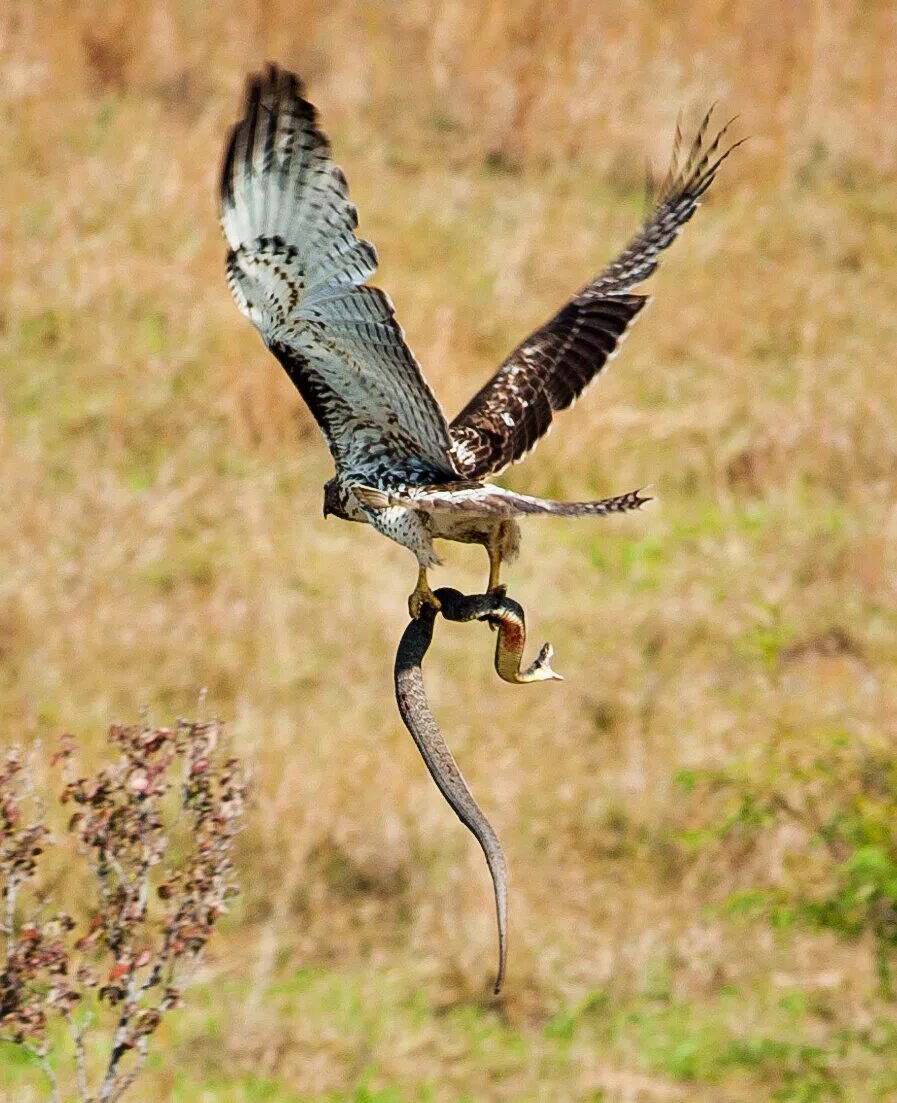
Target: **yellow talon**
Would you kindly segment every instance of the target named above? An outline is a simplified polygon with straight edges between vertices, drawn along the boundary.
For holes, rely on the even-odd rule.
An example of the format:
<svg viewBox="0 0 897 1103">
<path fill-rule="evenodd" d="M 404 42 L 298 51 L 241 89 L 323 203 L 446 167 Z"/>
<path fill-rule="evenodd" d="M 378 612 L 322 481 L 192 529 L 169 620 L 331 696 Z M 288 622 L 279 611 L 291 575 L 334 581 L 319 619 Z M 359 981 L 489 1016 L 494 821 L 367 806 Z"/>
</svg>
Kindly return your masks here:
<svg viewBox="0 0 897 1103">
<path fill-rule="evenodd" d="M 415 620 L 419 618 L 424 604 L 430 605 L 437 612 L 441 607 L 441 603 L 429 586 L 426 569 L 420 566 L 417 584 L 415 589 L 408 599 L 408 605 L 410 616 Z"/>
<path fill-rule="evenodd" d="M 487 593 L 494 595 L 504 596 L 507 588 L 500 584 L 500 572 L 502 560 L 501 552 L 495 544 L 489 544 L 487 548 L 489 559 L 489 575 Z M 492 631 L 497 630 L 497 623 L 491 618 L 488 623 Z"/>
<path fill-rule="evenodd" d="M 498 547 L 492 545 L 488 545 L 487 550 L 489 557 L 489 575 L 487 593 L 496 593 L 500 588 L 500 574 L 502 559 L 501 552 Z"/>
</svg>

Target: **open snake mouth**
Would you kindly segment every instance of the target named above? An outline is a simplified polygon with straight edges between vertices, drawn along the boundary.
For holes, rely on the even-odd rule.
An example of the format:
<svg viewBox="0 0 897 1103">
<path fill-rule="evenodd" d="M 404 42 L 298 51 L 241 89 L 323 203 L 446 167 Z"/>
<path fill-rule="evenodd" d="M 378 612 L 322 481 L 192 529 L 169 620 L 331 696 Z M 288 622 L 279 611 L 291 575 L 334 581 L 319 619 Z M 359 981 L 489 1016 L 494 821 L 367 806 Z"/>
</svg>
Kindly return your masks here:
<svg viewBox="0 0 897 1103">
<path fill-rule="evenodd" d="M 506 859 L 499 838 L 472 794 L 431 712 L 424 687 L 421 665 L 432 640 L 437 611 L 432 605 L 424 605 L 417 618 L 411 620 L 400 641 L 395 664 L 396 699 L 402 719 L 412 736 L 436 785 L 460 820 L 474 835 L 483 850 L 492 879 L 496 906 L 499 943 L 499 962 L 494 992 L 500 993 L 506 972 L 507 945 L 508 876 Z M 521 672 L 520 665 L 526 638 L 524 611 L 518 603 L 508 598 L 502 588 L 487 594 L 465 595 L 451 588 L 440 588 L 435 592 L 442 616 L 454 621 L 484 620 L 498 628 L 494 667 L 501 678 L 514 684 L 561 679 L 551 668 L 552 647 L 546 643 L 533 663 Z"/>
</svg>

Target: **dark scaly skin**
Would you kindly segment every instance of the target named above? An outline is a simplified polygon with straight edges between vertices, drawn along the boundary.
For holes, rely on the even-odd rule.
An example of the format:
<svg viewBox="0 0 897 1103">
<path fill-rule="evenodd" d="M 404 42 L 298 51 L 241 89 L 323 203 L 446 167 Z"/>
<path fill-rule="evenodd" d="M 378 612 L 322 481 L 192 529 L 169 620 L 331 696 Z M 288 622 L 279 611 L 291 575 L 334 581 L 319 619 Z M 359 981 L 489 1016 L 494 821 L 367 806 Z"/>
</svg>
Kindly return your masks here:
<svg viewBox="0 0 897 1103">
<path fill-rule="evenodd" d="M 400 641 L 395 664 L 395 686 L 397 702 L 402 719 L 412 736 L 436 785 L 460 820 L 473 834 L 483 850 L 493 883 L 497 915 L 499 943 L 499 965 L 494 991 L 501 991 L 506 971 L 508 884 L 507 864 L 499 838 L 474 798 L 430 710 L 424 687 L 421 664 L 431 643 L 437 610 L 424 604 L 418 618 L 410 621 Z M 546 644 L 533 664 L 521 673 L 520 661 L 525 643 L 525 625 L 522 607 L 505 596 L 503 589 L 489 594 L 465 595 L 451 588 L 440 588 L 436 593 L 443 617 L 455 621 L 487 620 L 499 630 L 495 658 L 495 669 L 503 679 L 518 684 L 526 682 L 560 678 L 550 668 L 551 648 Z"/>
</svg>

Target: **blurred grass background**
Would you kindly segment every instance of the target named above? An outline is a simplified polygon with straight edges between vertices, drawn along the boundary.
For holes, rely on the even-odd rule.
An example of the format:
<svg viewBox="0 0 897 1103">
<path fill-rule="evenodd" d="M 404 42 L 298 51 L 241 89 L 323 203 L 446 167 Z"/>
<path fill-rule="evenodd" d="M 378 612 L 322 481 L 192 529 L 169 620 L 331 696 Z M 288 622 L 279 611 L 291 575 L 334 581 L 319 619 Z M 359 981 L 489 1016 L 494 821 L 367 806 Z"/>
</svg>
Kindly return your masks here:
<svg viewBox="0 0 897 1103">
<path fill-rule="evenodd" d="M 105 726 L 147 704 L 156 722 L 192 712 L 201 686 L 255 772 L 256 802 L 242 846 L 245 891 L 183 1011 L 165 1029 L 137 1098 L 223 1101 L 712 1101 L 897 1099 L 897 1014 L 880 989 L 869 931 L 819 929 L 730 904 L 758 884 L 799 894 L 813 841 L 804 823 L 732 834 L 725 791 L 694 779 L 730 772 L 801 806 L 812 764 L 828 745 L 892 748 L 897 726 L 896 313 L 897 288 L 897 10 L 892 3 L 804 0 L 465 3 L 461 0 L 247 0 L 243 3 L 11 0 L 0 15 L 0 563 L 0 709 L 5 739 L 52 739 L 65 728 L 99 749 Z M 397 717 L 389 679 L 415 564 L 372 531 L 320 517 L 329 457 L 300 401 L 226 291 L 215 194 L 220 153 L 249 72 L 271 58 L 302 73 L 323 117 L 407 336 L 451 416 L 511 348 L 611 257 L 643 215 L 645 161 L 664 172 L 679 107 L 691 121 L 715 98 L 752 140 L 735 154 L 651 286 L 657 297 L 606 377 L 507 482 L 536 494 L 599 497 L 651 482 L 658 503 L 630 520 L 526 524 L 523 556 L 507 579 L 528 613 L 533 644 L 552 639 L 565 684 L 522 691 L 496 682 L 487 630 L 442 624 L 428 665 L 431 700 L 473 788 L 505 842 L 512 873 L 510 979 L 500 1001 L 487 997 L 495 959 L 493 906 L 481 853 L 438 796 Z M 434 582 L 478 590 L 486 577 L 482 551 L 451 546 Z M 0 1099 L 42 1099 L 31 1069 L 0 1053 Z M 838 803 L 837 770 L 823 800 Z"/>
</svg>

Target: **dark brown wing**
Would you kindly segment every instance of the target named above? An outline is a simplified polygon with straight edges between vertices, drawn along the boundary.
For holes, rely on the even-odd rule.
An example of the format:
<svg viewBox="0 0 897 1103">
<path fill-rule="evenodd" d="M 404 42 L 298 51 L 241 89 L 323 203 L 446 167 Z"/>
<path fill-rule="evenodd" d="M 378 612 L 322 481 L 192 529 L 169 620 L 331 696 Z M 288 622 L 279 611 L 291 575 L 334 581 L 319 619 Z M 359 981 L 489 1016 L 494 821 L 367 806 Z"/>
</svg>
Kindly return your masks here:
<svg viewBox="0 0 897 1103">
<path fill-rule="evenodd" d="M 553 318 L 518 347 L 481 391 L 472 399 L 450 426 L 456 469 L 466 477 L 483 477 L 496 474 L 528 453 L 550 427 L 554 412 L 568 408 L 602 369 L 617 348 L 624 331 L 646 303 L 646 297 L 638 295 L 594 295 L 586 288 Z"/>
<path fill-rule="evenodd" d="M 515 349 L 489 382 L 473 398 L 450 425 L 455 465 L 460 474 L 469 478 L 494 475 L 529 452 L 550 427 L 554 413 L 571 406 L 617 351 L 626 330 L 647 302 L 647 296 L 628 293 L 656 270 L 661 252 L 669 246 L 695 210 L 721 164 L 739 142 L 719 153 L 727 126 L 708 145 L 704 145 L 711 112 L 707 112 L 684 163 L 679 164 L 680 132 L 678 125 L 670 170 L 655 202 L 654 210 L 641 230 L 617 258 L 541 328 Z"/>
</svg>

